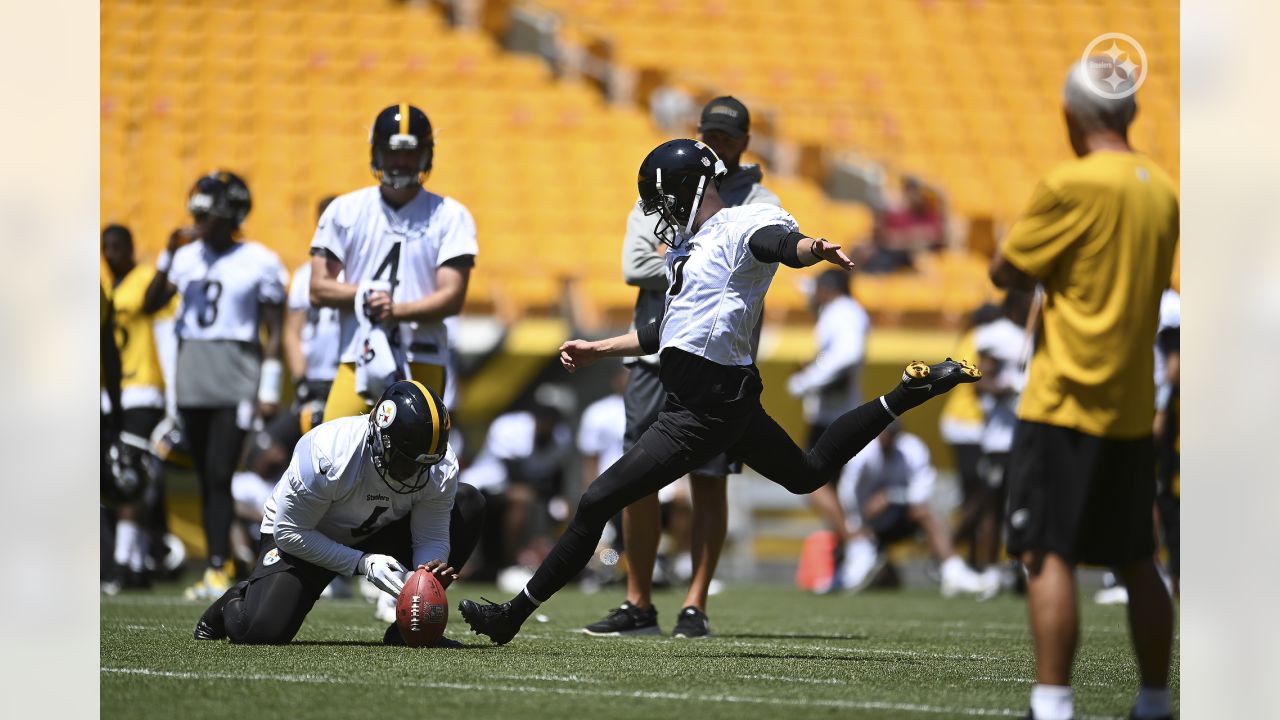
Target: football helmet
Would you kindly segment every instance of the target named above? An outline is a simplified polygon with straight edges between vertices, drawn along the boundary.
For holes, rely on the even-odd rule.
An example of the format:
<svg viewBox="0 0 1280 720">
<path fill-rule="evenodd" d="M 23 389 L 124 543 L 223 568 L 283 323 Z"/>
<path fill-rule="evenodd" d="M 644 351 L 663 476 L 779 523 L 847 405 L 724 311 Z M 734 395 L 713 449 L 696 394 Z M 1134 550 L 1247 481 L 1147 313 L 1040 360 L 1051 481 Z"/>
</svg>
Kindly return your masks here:
<svg viewBox="0 0 1280 720">
<path fill-rule="evenodd" d="M 718 186 L 726 172 L 726 167 L 711 148 L 698 140 L 678 139 L 663 143 L 648 154 L 639 170 L 638 184 L 641 206 L 646 215 L 658 215 L 654 231 L 659 240 L 674 248 L 679 246 L 693 232 L 692 225 L 709 181 Z"/>
<path fill-rule="evenodd" d="M 393 491 L 403 494 L 413 493 L 427 485 L 426 469 L 442 460 L 446 451 L 451 423 L 449 412 L 437 394 L 418 381 L 396 381 L 384 392 L 369 414 L 368 440 L 375 469 Z"/>
<path fill-rule="evenodd" d="M 433 130 L 427 115 L 420 109 L 407 103 L 401 103 L 384 108 L 376 117 L 370 131 L 371 163 L 372 173 L 382 185 L 395 189 L 401 189 L 422 183 L 432 167 L 434 145 Z M 383 154 L 388 151 L 399 151 L 416 150 L 419 158 L 417 172 L 409 173 L 385 166 Z"/>
<path fill-rule="evenodd" d="M 193 216 L 206 215 L 229 220 L 234 228 L 238 228 L 250 212 L 252 205 L 251 195 L 246 182 L 236 174 L 226 171 L 218 170 L 199 178 L 193 186 L 189 195 L 188 210 Z"/>
<path fill-rule="evenodd" d="M 158 470 L 155 466 L 158 462 L 151 453 L 148 439 L 126 432 L 121 432 L 117 441 L 109 447 L 108 454 L 115 493 L 118 500 L 129 501 L 138 498 L 157 474 Z"/>
</svg>

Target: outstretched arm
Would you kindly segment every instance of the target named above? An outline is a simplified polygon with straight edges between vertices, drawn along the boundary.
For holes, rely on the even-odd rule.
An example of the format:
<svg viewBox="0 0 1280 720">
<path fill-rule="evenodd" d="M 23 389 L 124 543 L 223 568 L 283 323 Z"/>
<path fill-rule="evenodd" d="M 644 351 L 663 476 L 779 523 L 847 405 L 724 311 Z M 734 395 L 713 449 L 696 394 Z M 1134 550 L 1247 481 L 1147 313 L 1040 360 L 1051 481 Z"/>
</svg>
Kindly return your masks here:
<svg viewBox="0 0 1280 720">
<path fill-rule="evenodd" d="M 633 331 L 627 334 L 597 341 L 571 340 L 564 343 L 560 349 L 560 359 L 564 368 L 571 373 L 582 367 L 586 367 L 605 357 L 640 356 L 657 350 L 656 342 L 647 350 L 641 344 L 640 333 L 650 329 L 655 340 L 657 336 L 655 323 L 638 331 Z"/>
<path fill-rule="evenodd" d="M 779 262 L 793 268 L 807 267 L 824 260 L 848 271 L 853 269 L 854 264 L 845 254 L 839 245 L 823 239 L 807 237 L 801 233 L 790 231 L 778 224 L 761 228 L 752 235 L 748 242 L 749 249 L 754 257 L 761 262 Z"/>
</svg>

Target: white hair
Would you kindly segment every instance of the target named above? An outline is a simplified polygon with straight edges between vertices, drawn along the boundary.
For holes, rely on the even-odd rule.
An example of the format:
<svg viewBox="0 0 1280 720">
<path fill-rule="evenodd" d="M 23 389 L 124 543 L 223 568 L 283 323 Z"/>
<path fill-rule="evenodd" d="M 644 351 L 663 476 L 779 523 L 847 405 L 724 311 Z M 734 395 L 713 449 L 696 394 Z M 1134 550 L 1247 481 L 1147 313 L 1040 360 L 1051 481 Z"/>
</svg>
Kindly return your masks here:
<svg viewBox="0 0 1280 720">
<path fill-rule="evenodd" d="M 1089 77 L 1089 63 L 1096 60 L 1107 60 L 1101 57 L 1091 58 L 1076 62 L 1069 71 L 1064 87 L 1064 103 L 1067 111 L 1085 132 L 1108 130 L 1124 134 L 1136 115 L 1136 103 L 1133 95 L 1118 99 L 1110 99 L 1100 94 Z"/>
</svg>

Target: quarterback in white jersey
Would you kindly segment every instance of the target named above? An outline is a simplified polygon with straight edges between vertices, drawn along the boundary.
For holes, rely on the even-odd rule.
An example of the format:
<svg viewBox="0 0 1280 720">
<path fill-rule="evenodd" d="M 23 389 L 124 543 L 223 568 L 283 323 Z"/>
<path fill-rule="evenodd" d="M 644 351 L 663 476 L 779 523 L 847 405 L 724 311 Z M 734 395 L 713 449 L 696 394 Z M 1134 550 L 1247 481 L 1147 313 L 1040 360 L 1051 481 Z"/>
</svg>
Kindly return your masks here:
<svg viewBox="0 0 1280 720">
<path fill-rule="evenodd" d="M 359 574 L 390 595 L 398 596 L 410 567 L 427 566 L 446 587 L 458 576 L 453 567 L 461 567 L 477 541 L 484 502 L 478 492 L 458 482 L 458 461 L 448 446 L 450 415 L 436 393 L 417 382 L 401 380 L 385 391 L 370 416 L 342 418 L 320 425 L 299 440 L 289 466 L 265 504 L 261 529 L 263 541 L 258 566 L 248 580 L 235 586 L 206 611 L 195 628 L 196 639 L 230 638 L 235 643 L 282 643 L 291 641 L 315 600 L 334 576 Z M 393 623 L 383 639 L 395 645 L 400 640 Z"/>
<path fill-rule="evenodd" d="M 982 375 L 971 364 L 949 360 L 931 366 L 917 360 L 908 366 L 900 383 L 889 392 L 838 417 L 809 452 L 802 451 L 760 405 L 761 378 L 751 359 L 748 339 L 778 263 L 801 268 L 824 260 L 849 271 L 853 265 L 836 244 L 800 234 L 793 217 L 775 206 L 758 204 L 727 208 L 716 187 L 726 168 L 710 147 L 692 140 L 673 140 L 657 147 L 640 166 L 638 188 L 645 214 L 658 216 L 655 234 L 670 246 L 666 261 L 670 284 L 663 318 L 626 335 L 598 341 L 570 340 L 561 347 L 561 363 L 571 372 L 607 356 L 661 354 L 660 376 L 668 399 L 657 420 L 625 454 L 588 487 L 567 530 L 522 591 L 506 603 L 483 605 L 464 599 L 458 608 L 472 629 L 500 644 L 510 641 L 534 610 L 586 566 L 609 519 L 629 504 L 659 490 L 722 451 L 738 458 L 767 478 L 798 494 L 806 494 L 829 482 L 855 453 L 874 439 L 897 416 L 963 382 L 976 382 Z"/>
<path fill-rule="evenodd" d="M 189 194 L 188 208 L 195 222 L 194 227 L 175 231 L 157 263 L 157 271 L 145 294 L 143 312 L 156 312 L 177 294 L 181 298 L 175 328 L 179 342 L 175 373 L 175 402 L 189 443 L 201 485 L 203 524 L 208 544 L 208 566 L 201 581 L 188 590 L 189 598 L 217 597 L 231 585 L 226 563 L 230 556 L 230 532 L 234 514 L 231 482 L 246 434 L 256 414 L 265 419 L 276 415 L 283 372 L 280 357 L 282 312 L 287 274 L 276 254 L 260 244 L 239 238 L 239 228 L 252 207 L 248 185 L 232 172 L 218 171 L 199 178 Z M 260 342 L 260 327 L 266 329 L 266 343 Z"/>
<path fill-rule="evenodd" d="M 431 167 L 434 143 L 428 117 L 417 108 L 404 103 L 386 108 L 377 116 L 370 135 L 373 170 L 381 184 L 337 197 L 321 216 L 311 245 L 312 263 L 311 297 L 316 305 L 338 308 L 341 322 L 341 362 L 325 409 L 325 420 L 367 412 L 370 398 L 357 394 L 359 360 L 370 352 L 369 337 L 374 326 L 385 332 L 392 354 L 403 354 L 411 377 L 443 394 L 449 347 L 444 319 L 461 311 L 471 268 L 478 253 L 475 224 L 468 210 L 457 201 L 428 191 L 421 186 Z"/>
</svg>

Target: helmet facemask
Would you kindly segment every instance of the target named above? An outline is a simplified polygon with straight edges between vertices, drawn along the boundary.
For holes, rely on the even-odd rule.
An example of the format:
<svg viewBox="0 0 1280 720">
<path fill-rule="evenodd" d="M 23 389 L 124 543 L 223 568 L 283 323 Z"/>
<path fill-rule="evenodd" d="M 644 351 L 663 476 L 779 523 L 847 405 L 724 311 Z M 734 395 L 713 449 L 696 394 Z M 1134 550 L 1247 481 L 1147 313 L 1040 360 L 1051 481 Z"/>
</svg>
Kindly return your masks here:
<svg viewBox="0 0 1280 720">
<path fill-rule="evenodd" d="M 372 166 L 374 175 L 382 185 L 392 189 L 402 189 L 422 184 L 425 180 L 430 168 L 433 149 L 430 142 L 423 145 L 414 134 L 397 133 L 390 136 L 385 144 L 374 144 L 372 152 Z M 418 159 L 416 172 L 409 173 L 397 168 L 387 169 L 384 153 L 391 151 L 412 151 L 417 150 Z"/>
<path fill-rule="evenodd" d="M 410 494 L 426 487 L 430 481 L 426 471 L 443 459 L 444 453 L 431 454 L 423 453 L 414 457 L 403 452 L 395 447 L 391 436 L 375 425 L 371 427 L 369 439 L 374 467 L 390 489 L 399 494 Z"/>
<path fill-rule="evenodd" d="M 660 241 L 673 248 L 679 247 L 685 240 L 693 235 L 693 225 L 705 191 L 707 178 L 704 174 L 698 176 L 698 183 L 688 207 L 683 207 L 678 197 L 670 192 L 673 188 L 664 189 L 662 168 L 657 168 L 655 181 L 657 193 L 643 208 L 645 215 L 658 215 L 654 229 L 655 235 Z"/>
</svg>

